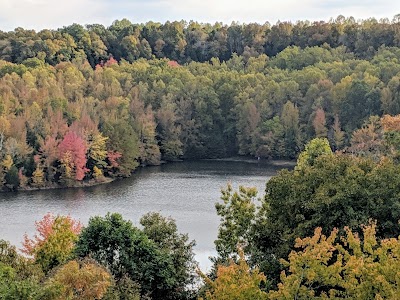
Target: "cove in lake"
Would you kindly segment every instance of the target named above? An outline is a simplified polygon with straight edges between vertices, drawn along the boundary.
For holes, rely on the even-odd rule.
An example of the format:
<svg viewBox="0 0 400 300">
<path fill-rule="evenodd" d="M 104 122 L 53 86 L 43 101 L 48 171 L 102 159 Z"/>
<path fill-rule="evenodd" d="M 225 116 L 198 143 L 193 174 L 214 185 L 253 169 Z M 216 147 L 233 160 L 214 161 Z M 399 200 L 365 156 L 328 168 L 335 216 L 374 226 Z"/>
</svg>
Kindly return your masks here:
<svg viewBox="0 0 400 300">
<path fill-rule="evenodd" d="M 165 216 L 170 216 L 175 219 L 180 233 L 188 233 L 190 239 L 196 239 L 195 254 L 202 270 L 206 270 L 211 265 L 207 257 L 215 254 L 214 240 L 216 240 L 219 221 L 214 205 L 220 198 L 220 190 L 230 182 L 235 189 L 240 185 L 257 187 L 260 196 L 264 195 L 265 183 L 280 169 L 288 165 L 274 165 L 261 161 L 244 161 L 205 160 L 170 163 L 159 166 L 139 169 L 132 177 L 107 184 L 83 188 L 49 190 L 0 194 L 0 239 L 8 240 L 19 248 L 25 232 L 32 237 L 35 231 L 34 222 L 42 218 L 46 213 L 50 212 L 54 214 L 69 215 L 86 225 L 90 217 L 97 215 L 103 216 L 108 212 L 120 212 L 124 218 L 132 221 L 134 225 L 139 226 L 139 218 L 147 212 L 159 212 Z"/>
</svg>

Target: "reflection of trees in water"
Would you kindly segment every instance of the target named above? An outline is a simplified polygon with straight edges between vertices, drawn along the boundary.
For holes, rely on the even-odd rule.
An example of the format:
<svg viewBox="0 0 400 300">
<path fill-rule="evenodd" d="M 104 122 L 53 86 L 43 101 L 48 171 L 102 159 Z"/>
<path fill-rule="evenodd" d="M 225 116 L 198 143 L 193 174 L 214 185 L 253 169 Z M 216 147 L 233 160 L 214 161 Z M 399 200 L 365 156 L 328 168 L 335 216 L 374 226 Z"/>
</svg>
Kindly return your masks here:
<svg viewBox="0 0 400 300">
<path fill-rule="evenodd" d="M 84 200 L 85 198 L 85 194 L 86 194 L 84 190 L 83 189 L 79 189 L 75 192 L 74 197 L 75 202 L 79 201 L 80 202 Z"/>
<path fill-rule="evenodd" d="M 189 161 L 165 164 L 161 166 L 140 168 L 129 178 L 118 179 L 113 182 L 91 187 L 33 191 L 14 194 L 0 194 L 0 209 L 2 218 L 0 220 L 0 237 L 10 241 L 18 246 L 25 232 L 30 233 L 33 228 L 34 221 L 39 219 L 48 212 L 56 214 L 70 215 L 86 225 L 90 216 L 99 215 L 103 216 L 108 212 L 118 212 L 135 223 L 144 214 L 151 211 L 159 211 L 167 216 L 171 215 L 176 219 L 182 232 L 188 232 L 191 238 L 198 240 L 202 251 L 213 251 L 214 246 L 213 241 L 216 236 L 219 219 L 215 212 L 214 204 L 219 200 L 221 188 L 225 187 L 229 180 L 237 188 L 239 184 L 247 186 L 256 186 L 261 196 L 265 189 L 265 183 L 270 175 L 274 175 L 277 168 L 263 163 L 262 158 L 260 164 L 256 163 L 217 161 Z"/>
</svg>

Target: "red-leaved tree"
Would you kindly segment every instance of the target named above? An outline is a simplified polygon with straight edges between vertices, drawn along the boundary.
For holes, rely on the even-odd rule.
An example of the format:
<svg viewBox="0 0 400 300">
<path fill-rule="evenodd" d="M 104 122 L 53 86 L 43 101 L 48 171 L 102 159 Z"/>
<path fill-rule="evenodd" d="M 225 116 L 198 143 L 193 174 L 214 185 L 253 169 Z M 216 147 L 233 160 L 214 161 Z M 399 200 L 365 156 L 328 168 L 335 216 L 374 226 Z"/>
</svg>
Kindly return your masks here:
<svg viewBox="0 0 400 300">
<path fill-rule="evenodd" d="M 122 157 L 122 154 L 116 151 L 108 151 L 107 153 L 107 157 L 109 161 L 110 166 L 114 168 L 118 168 L 119 164 L 117 161 L 118 159 Z"/>
<path fill-rule="evenodd" d="M 67 164 L 65 167 L 72 171 L 76 180 L 81 180 L 85 177 L 85 173 L 90 170 L 86 168 L 86 164 L 87 160 L 86 157 L 87 147 L 85 141 L 80 137 L 73 131 L 69 131 L 61 142 L 58 147 L 59 153 L 59 159 L 62 163 Z"/>
<path fill-rule="evenodd" d="M 112 57 L 110 57 L 104 64 L 105 67 L 109 67 L 115 64 L 118 64 L 117 60 L 116 60 Z"/>
</svg>

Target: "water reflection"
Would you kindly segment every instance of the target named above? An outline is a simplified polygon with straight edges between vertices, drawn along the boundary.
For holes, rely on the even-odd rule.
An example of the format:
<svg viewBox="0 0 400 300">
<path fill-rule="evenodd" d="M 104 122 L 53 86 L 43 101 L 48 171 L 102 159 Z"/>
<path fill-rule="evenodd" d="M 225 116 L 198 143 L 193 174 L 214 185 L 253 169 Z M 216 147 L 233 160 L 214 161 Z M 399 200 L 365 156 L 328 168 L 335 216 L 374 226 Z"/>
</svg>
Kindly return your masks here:
<svg viewBox="0 0 400 300">
<path fill-rule="evenodd" d="M 112 183 L 92 187 L 61 190 L 51 190 L 27 192 L 21 192 L 13 194 L 0 194 L 0 238 L 8 240 L 19 247 L 24 233 L 34 234 L 34 222 L 48 212 L 64 215 L 68 214 L 86 224 L 90 216 L 104 215 L 108 212 L 118 212 L 138 226 L 140 217 L 147 212 L 156 211 L 176 219 L 179 231 L 189 234 L 190 239 L 196 239 L 196 257 L 203 269 L 209 266 L 207 257 L 215 253 L 213 242 L 216 238 L 219 219 L 215 212 L 214 205 L 219 199 L 221 190 L 230 181 L 235 188 L 241 185 L 257 187 L 259 191 L 263 193 L 266 181 L 281 168 L 263 163 L 222 161 L 197 161 L 176 163 L 142 169 L 130 178 L 116 181 Z"/>
</svg>

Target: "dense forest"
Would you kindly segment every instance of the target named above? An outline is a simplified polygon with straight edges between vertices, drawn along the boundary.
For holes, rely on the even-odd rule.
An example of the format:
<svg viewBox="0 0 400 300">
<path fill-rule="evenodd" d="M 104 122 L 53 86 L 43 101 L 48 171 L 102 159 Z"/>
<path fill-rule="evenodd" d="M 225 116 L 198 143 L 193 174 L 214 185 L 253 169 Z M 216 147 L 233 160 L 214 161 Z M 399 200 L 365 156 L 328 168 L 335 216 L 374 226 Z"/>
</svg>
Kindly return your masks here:
<svg viewBox="0 0 400 300">
<path fill-rule="evenodd" d="M 39 32 L 17 28 L 11 32 L 0 32 L 0 59 L 16 63 L 20 63 L 35 56 L 51 65 L 77 58 L 86 58 L 93 68 L 111 56 L 118 60 L 134 61 L 140 58 L 166 58 L 177 61 L 181 64 L 192 62 L 208 62 L 213 58 L 217 58 L 221 61 L 228 61 L 234 53 L 246 60 L 264 54 L 271 58 L 290 46 L 296 46 L 302 49 L 309 47 L 337 48 L 341 46 L 345 47 L 347 52 L 353 53 L 355 57 L 370 60 L 381 46 L 398 47 L 400 42 L 400 15 L 396 15 L 392 21 L 385 19 L 377 20 L 373 18 L 357 21 L 352 17 L 347 18 L 340 16 L 327 22 L 322 21 L 318 22 L 300 21 L 295 23 L 279 21 L 276 25 L 251 23 L 247 24 L 233 23 L 229 25 L 218 23 L 213 25 L 187 21 L 159 23 L 133 24 L 128 19 L 117 20 L 107 28 L 101 24 L 83 25 L 75 24 L 56 30 L 43 30 Z M 292 63 L 298 68 L 306 67 L 307 63 L 303 64 Z"/>
<path fill-rule="evenodd" d="M 179 22 L 133 24 L 127 20 L 115 21 L 108 29 L 101 25 L 73 25 L 57 30 L 32 31 L 19 28 L 7 33 L 0 32 L 0 180 L 3 190 L 59 187 L 98 183 L 130 175 L 138 166 L 156 165 L 164 161 L 245 155 L 262 159 L 298 159 L 294 170 L 283 170 L 266 183 L 265 196 L 258 198 L 256 188 L 241 187 L 236 192 L 229 184 L 223 191 L 215 209 L 221 221 L 215 243 L 217 255 L 212 258 L 213 267 L 208 275 L 198 271 L 193 252 L 194 241 L 178 231 L 174 220 L 153 212 L 142 216 L 138 228 L 118 214 L 92 217 L 86 226 L 67 216 L 46 215 L 36 223 L 37 235 L 25 236 L 20 251 L 5 241 L 0 241 L 0 299 L 143 299 L 202 299 L 206 300 L 285 299 L 398 299 L 400 286 L 400 16 L 391 21 L 371 19 L 359 22 L 341 17 L 329 22 L 299 23 L 215 25 Z"/>
<path fill-rule="evenodd" d="M 115 21 L 108 29 L 101 25 L 73 25 L 56 30 L 31 31 L 20 28 L 0 35 L 0 181 L 5 190 L 70 186 L 108 181 L 115 177 L 129 176 L 138 165 L 155 165 L 163 161 L 247 155 L 262 158 L 295 159 L 307 141 L 315 137 L 327 137 L 333 150 L 349 149 L 353 132 L 366 124 L 371 116 L 394 115 L 400 113 L 400 23 L 397 17 L 392 21 L 371 19 L 360 22 L 340 17 L 330 22 L 308 22 L 268 24 L 233 24 L 229 26 L 179 22 L 133 24 L 127 20 Z"/>
</svg>

